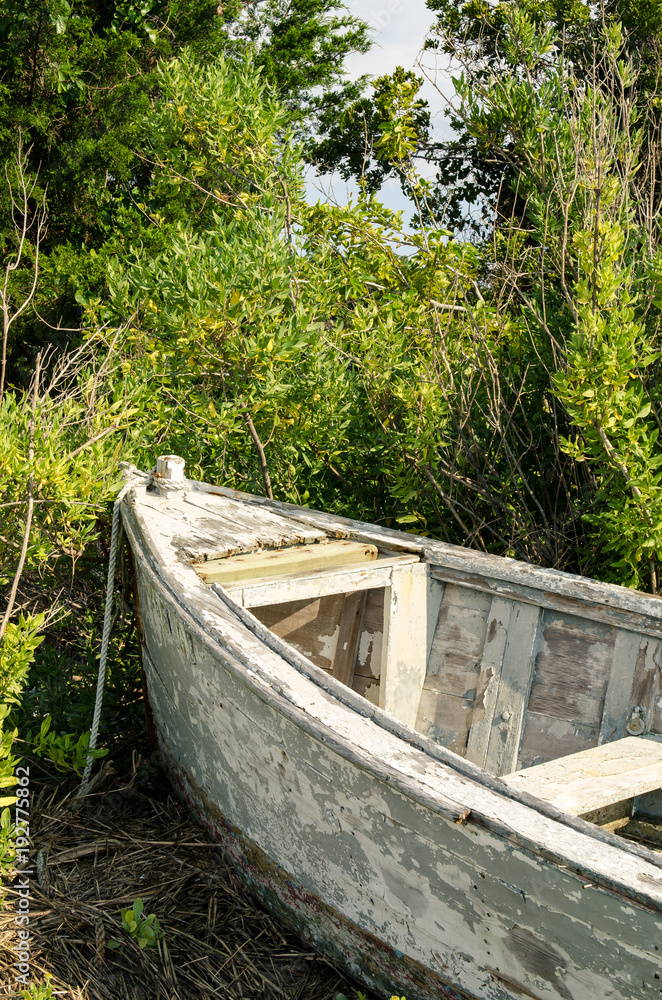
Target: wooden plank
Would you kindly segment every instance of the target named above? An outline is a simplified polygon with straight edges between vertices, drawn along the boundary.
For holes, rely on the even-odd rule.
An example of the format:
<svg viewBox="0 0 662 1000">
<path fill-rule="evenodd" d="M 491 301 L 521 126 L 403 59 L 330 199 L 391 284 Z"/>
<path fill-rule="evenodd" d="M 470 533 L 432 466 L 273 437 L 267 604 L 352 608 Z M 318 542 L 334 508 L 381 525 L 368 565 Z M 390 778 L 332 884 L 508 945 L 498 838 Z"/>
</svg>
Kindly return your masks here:
<svg viewBox="0 0 662 1000">
<path fill-rule="evenodd" d="M 441 694 L 431 686 L 430 681 L 435 679 L 435 675 L 427 676 L 420 698 L 416 724 L 416 730 L 460 756 L 464 756 L 466 752 L 466 742 L 473 706 L 471 701 L 443 693 Z"/>
<path fill-rule="evenodd" d="M 662 736 L 662 696 L 658 695 L 655 702 L 651 728 L 650 732 Z"/>
<path fill-rule="evenodd" d="M 611 832 L 617 831 L 628 824 L 632 817 L 634 798 L 631 797 L 582 813 L 581 818 Z"/>
<path fill-rule="evenodd" d="M 529 701 L 529 709 L 540 714 L 598 727 L 601 719 L 605 692 L 612 662 L 615 630 L 606 630 L 605 626 L 566 616 L 548 615 L 543 618 L 542 641 L 536 660 Z"/>
<path fill-rule="evenodd" d="M 487 628 L 487 616 L 491 601 L 488 596 L 469 589 L 450 584 L 444 588 L 427 663 L 427 669 L 416 722 L 416 729 L 462 756 L 466 753 L 467 738 L 479 679 L 479 669 Z"/>
<path fill-rule="evenodd" d="M 194 568 L 206 583 L 216 583 L 223 586 L 247 580 L 272 579 L 290 574 L 311 572 L 372 561 L 378 557 L 378 548 L 371 544 L 346 540 L 322 541 L 312 545 L 293 546 L 285 548 L 242 554 L 195 564 Z"/>
<path fill-rule="evenodd" d="M 438 543 L 425 552 L 431 565 L 431 575 L 434 579 L 524 603 L 530 603 L 540 607 L 631 630 L 662 637 L 662 609 L 659 602 L 649 595 L 569 574 L 536 568 L 500 557 L 491 557 L 472 551 L 468 559 L 463 550 L 453 546 L 447 548 L 457 550 L 444 555 L 448 562 L 437 562 Z M 461 568 L 454 563 L 464 563 Z"/>
<path fill-rule="evenodd" d="M 511 786 L 528 792 L 574 815 L 581 816 L 642 794 L 658 789 L 662 786 L 662 743 L 635 737 L 626 737 L 618 741 L 595 747 L 509 775 L 504 778 Z"/>
<path fill-rule="evenodd" d="M 359 628 L 365 604 L 365 591 L 346 594 L 341 618 L 332 673 L 335 678 L 347 685 L 351 685 L 356 657 L 359 634 Z"/>
<path fill-rule="evenodd" d="M 662 790 L 658 789 L 648 793 L 635 797 L 633 813 L 636 818 L 650 819 L 659 823 L 662 819 Z"/>
<path fill-rule="evenodd" d="M 366 591 L 366 600 L 360 628 L 360 633 L 355 668 L 355 677 L 364 676 L 373 679 L 379 686 L 381 674 L 384 621 L 384 588 L 377 588 Z"/>
<path fill-rule="evenodd" d="M 653 822 L 633 816 L 626 826 L 620 828 L 619 832 L 628 839 L 632 839 L 643 845 L 659 852 L 662 847 L 662 828 L 658 822 Z"/>
<path fill-rule="evenodd" d="M 331 672 L 336 654 L 340 623 L 345 595 L 339 594 L 316 599 L 291 602 L 253 609 L 253 614 L 275 634 L 289 643 L 327 672 Z"/>
<path fill-rule="evenodd" d="M 333 594 L 364 590 L 368 591 L 385 587 L 390 584 L 392 568 L 399 565 L 409 565 L 420 561 L 417 556 L 404 555 L 392 557 L 379 557 L 375 560 L 343 568 L 284 576 L 274 580 L 251 581 L 234 585 L 223 585 L 232 593 L 233 599 L 241 603 L 243 607 L 252 608 L 289 600 L 310 599 Z"/>
<path fill-rule="evenodd" d="M 380 696 L 380 706 L 405 724 L 415 728 L 421 693 L 426 674 L 427 654 L 427 566 L 423 563 L 416 563 L 411 565 L 393 568 L 391 586 L 385 589 L 384 610 L 384 640 L 383 645 Z"/>
<path fill-rule="evenodd" d="M 602 624 L 545 610 L 542 617 L 540 647 L 537 653 L 528 706 L 519 751 L 519 766 L 535 765 L 597 745 L 605 695 L 614 657 L 613 649 L 617 631 Z"/>
<path fill-rule="evenodd" d="M 510 621 L 514 606 L 512 602 L 495 596 L 492 601 L 488 617 L 488 625 L 474 707 L 471 718 L 466 751 L 466 758 L 482 767 L 486 766 L 490 737 L 494 723 L 500 681 Z"/>
<path fill-rule="evenodd" d="M 351 687 L 354 692 L 365 698 L 372 704 L 379 708 L 379 703 L 380 685 L 379 678 L 369 677 L 355 673 L 353 677 Z"/>
<path fill-rule="evenodd" d="M 427 673 L 439 675 L 442 690 L 457 697 L 474 697 L 479 673 L 479 666 L 487 629 L 487 617 L 491 603 L 490 597 L 465 588 L 449 585 L 445 589 L 428 660 Z"/>
<path fill-rule="evenodd" d="M 518 758 L 518 767 L 526 768 L 582 751 L 598 744 L 599 732 L 598 728 L 533 712 L 529 710 L 526 714 Z"/>
<path fill-rule="evenodd" d="M 535 654 L 539 636 L 540 608 L 531 605 L 515 603 L 510 615 L 502 666 L 487 746 L 484 766 L 492 774 L 499 775 L 511 772 L 516 766 L 525 713 L 528 701 Z"/>
<path fill-rule="evenodd" d="M 641 644 L 637 661 L 631 694 L 631 706 L 641 706 L 644 710 L 644 717 L 646 726 L 645 733 L 649 730 L 655 714 L 657 699 L 660 688 L 660 642 L 647 636 Z M 641 735 L 638 731 L 635 735 Z"/>
<path fill-rule="evenodd" d="M 600 745 L 622 738 L 625 734 L 625 729 L 631 703 L 630 699 L 642 638 L 641 634 L 619 629 L 615 639 L 610 675 L 605 696 L 599 739 Z"/>
<path fill-rule="evenodd" d="M 304 526 L 299 520 L 268 510 L 252 508 L 247 504 L 223 497 L 213 497 L 192 489 L 162 497 L 158 494 L 143 493 L 141 508 L 153 523 L 179 525 L 173 532 L 178 552 L 187 560 L 210 560 L 233 554 L 261 549 L 272 549 L 321 541 L 327 538 L 327 533 L 320 527 Z"/>
<path fill-rule="evenodd" d="M 430 660 L 433 645 L 437 629 L 445 591 L 445 583 L 435 580 L 428 574 L 427 615 L 427 654 L 426 658 L 427 668 L 428 672 L 430 668 Z"/>
</svg>

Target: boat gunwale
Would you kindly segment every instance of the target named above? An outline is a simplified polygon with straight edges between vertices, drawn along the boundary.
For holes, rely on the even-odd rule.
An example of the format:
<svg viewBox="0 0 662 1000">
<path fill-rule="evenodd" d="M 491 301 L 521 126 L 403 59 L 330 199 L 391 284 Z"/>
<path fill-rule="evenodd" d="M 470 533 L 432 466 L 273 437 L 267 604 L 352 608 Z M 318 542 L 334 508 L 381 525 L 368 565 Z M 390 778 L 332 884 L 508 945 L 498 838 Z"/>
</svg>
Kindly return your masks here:
<svg viewBox="0 0 662 1000">
<path fill-rule="evenodd" d="M 194 606 L 186 602 L 171 577 L 171 570 L 147 540 L 150 534 L 139 510 L 139 502 L 133 489 L 122 500 L 123 524 L 135 556 L 140 558 L 158 589 L 164 590 L 188 621 L 200 633 L 199 638 L 218 655 L 219 650 L 228 654 L 226 664 L 236 672 L 239 666 L 241 679 L 264 701 L 277 704 L 278 710 L 333 750 L 396 788 L 407 797 L 451 820 L 475 823 L 544 860 L 589 880 L 593 884 L 619 894 L 657 912 L 662 912 L 662 899 L 634 886 L 617 874 L 608 875 L 559 851 L 541 844 L 539 840 L 501 819 L 472 809 L 466 819 L 457 819 L 457 813 L 463 805 L 447 799 L 444 807 L 442 796 L 388 764 L 383 763 L 334 730 L 330 725 L 308 713 L 278 690 L 275 679 L 247 655 L 234 637 L 215 635 Z M 198 578 L 204 591 L 226 605 L 236 622 L 318 688 L 343 706 L 367 719 L 391 735 L 423 753 L 432 761 L 447 766 L 460 776 L 593 840 L 634 857 L 657 869 L 662 868 L 662 857 L 653 852 L 559 809 L 529 793 L 515 789 L 483 769 L 406 726 L 333 678 L 284 641 L 279 639 L 219 587 L 217 592 Z M 238 499 L 235 491 L 223 491 L 231 499 Z M 390 771 L 388 778 L 378 772 Z"/>
<path fill-rule="evenodd" d="M 585 611 L 588 618 L 594 610 L 602 612 L 598 620 L 605 621 L 603 614 L 611 614 L 611 624 L 634 631 L 662 633 L 662 597 L 583 576 L 457 545 L 329 513 L 194 480 L 186 480 L 189 485 L 202 492 L 247 503 L 328 531 L 343 530 L 347 538 L 378 542 L 418 555 L 430 565 L 432 572 L 437 569 L 468 573 L 481 573 L 485 578 L 541 591 L 541 607 L 552 607 L 550 598 L 557 597 L 577 602 Z M 615 619 L 620 609 L 640 618 L 640 622 L 631 621 L 618 623 Z M 446 581 L 494 593 L 490 586 L 480 587 L 473 583 L 454 579 Z M 512 597 L 533 604 L 532 599 L 524 594 Z M 573 613 L 564 605 L 557 609 Z"/>
</svg>

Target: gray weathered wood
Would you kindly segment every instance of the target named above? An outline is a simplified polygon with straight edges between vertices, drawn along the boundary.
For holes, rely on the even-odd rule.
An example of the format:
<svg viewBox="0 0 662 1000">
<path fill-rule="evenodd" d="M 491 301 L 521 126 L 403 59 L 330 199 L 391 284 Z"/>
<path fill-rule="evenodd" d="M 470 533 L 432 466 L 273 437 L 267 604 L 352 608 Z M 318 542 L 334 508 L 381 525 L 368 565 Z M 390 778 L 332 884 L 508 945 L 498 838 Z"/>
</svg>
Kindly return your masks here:
<svg viewBox="0 0 662 1000">
<path fill-rule="evenodd" d="M 181 489 L 174 493 L 170 492 L 163 498 L 158 493 L 146 495 L 143 504 L 146 509 L 150 509 L 172 527 L 168 534 L 172 544 L 186 561 L 213 559 L 264 548 L 274 549 L 292 545 L 305 545 L 324 540 L 328 537 L 324 529 L 305 526 L 299 521 L 265 509 L 261 511 L 259 521 L 255 519 L 254 513 L 241 502 L 223 497 L 216 497 L 188 489 Z"/>
<path fill-rule="evenodd" d="M 467 745 L 466 758 L 482 767 L 486 767 L 490 742 L 497 712 L 498 696 L 511 616 L 514 609 L 513 603 L 497 597 L 493 599 L 488 616 L 487 634 L 482 657 L 481 668 Z"/>
<path fill-rule="evenodd" d="M 611 671 L 603 708 L 599 739 L 599 745 L 621 738 L 625 735 L 625 727 L 631 704 L 631 695 L 641 642 L 641 634 L 619 629 L 615 639 Z"/>
<path fill-rule="evenodd" d="M 658 789 L 651 792 L 640 795 L 635 797 L 633 805 L 633 813 L 635 817 L 639 816 L 645 819 L 650 819 L 659 823 L 662 821 L 662 790 Z M 662 839 L 662 827 L 659 834 Z"/>
<path fill-rule="evenodd" d="M 631 694 L 631 705 L 640 707 L 644 711 L 645 732 L 649 730 L 655 714 L 657 698 L 660 690 L 661 672 L 662 667 L 661 658 L 660 640 L 647 637 L 642 640 L 637 661 Z"/>
<path fill-rule="evenodd" d="M 357 652 L 357 644 L 359 637 L 359 628 L 365 603 L 365 591 L 346 594 L 340 622 L 338 637 L 332 672 L 334 678 L 347 685 L 351 685 L 353 677 Z"/>
<path fill-rule="evenodd" d="M 427 601 L 427 650 L 426 661 L 429 671 L 430 658 L 444 595 L 445 583 L 432 579 L 428 574 L 427 588 L 428 586 Z"/>
<path fill-rule="evenodd" d="M 417 728 L 460 755 L 465 755 L 468 733 L 476 698 L 481 658 L 487 630 L 487 616 L 491 601 L 487 595 L 451 584 L 445 587 L 428 658 L 427 670 L 416 723 Z"/>
<path fill-rule="evenodd" d="M 599 622 L 662 637 L 662 610 L 649 595 L 641 594 L 621 588 L 578 577 L 504 560 L 506 567 L 502 574 L 498 572 L 501 568 L 479 553 L 472 553 L 470 558 L 448 558 L 448 564 L 437 564 L 438 542 L 428 552 L 431 565 L 431 576 L 440 581 L 470 588 L 486 593 Z"/>
<path fill-rule="evenodd" d="M 547 611 L 542 615 L 540 645 L 536 659 L 536 666 L 528 705 L 531 711 L 599 729 L 605 693 L 612 665 L 615 630 L 598 623 L 583 621 L 576 617 Z M 558 756 L 562 755 L 564 749 L 560 746 Z"/>
<path fill-rule="evenodd" d="M 365 604 L 360 625 L 360 632 L 354 669 L 352 689 L 364 697 L 372 704 L 378 706 L 380 699 L 381 673 L 384 618 L 384 588 L 376 588 L 365 591 Z"/>
<path fill-rule="evenodd" d="M 511 772 L 517 765 L 519 746 L 531 682 L 537 643 L 539 636 L 540 609 L 530 604 L 513 604 L 510 615 L 502 662 L 492 714 L 492 719 L 484 753 L 484 766 L 490 772 L 499 775 Z M 505 618 L 506 610 L 504 606 L 502 613 Z M 498 644 L 494 649 L 498 656 Z"/>
<path fill-rule="evenodd" d="M 528 708 L 526 714 L 518 758 L 518 767 L 523 768 L 537 765 L 541 763 L 587 749 L 598 744 L 599 730 L 595 727 L 587 726 L 571 720 L 566 720 L 535 712 Z"/>
</svg>

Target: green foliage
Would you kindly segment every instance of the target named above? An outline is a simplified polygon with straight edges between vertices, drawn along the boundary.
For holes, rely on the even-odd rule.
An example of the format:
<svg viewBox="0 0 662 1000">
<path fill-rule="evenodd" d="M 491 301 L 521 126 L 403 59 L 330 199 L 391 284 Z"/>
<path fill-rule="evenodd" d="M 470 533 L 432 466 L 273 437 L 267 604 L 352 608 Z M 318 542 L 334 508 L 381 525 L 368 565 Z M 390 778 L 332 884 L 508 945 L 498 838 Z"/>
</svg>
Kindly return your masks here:
<svg viewBox="0 0 662 1000">
<path fill-rule="evenodd" d="M 270 212 L 282 183 L 286 180 L 293 182 L 290 137 L 287 131 L 288 116 L 265 83 L 263 74 L 250 57 L 241 61 L 220 59 L 211 67 L 200 66 L 189 52 L 180 58 L 161 65 L 156 74 L 161 97 L 151 113 L 140 121 L 141 143 L 150 152 L 146 159 L 158 167 L 153 186 L 155 195 L 168 205 L 177 204 L 186 209 L 185 224 L 183 211 L 175 222 L 174 235 L 185 229 L 190 232 L 207 227 L 213 220 L 212 210 L 205 212 L 203 205 L 210 200 L 212 209 L 227 216 L 229 208 L 255 206 L 261 215 Z"/>
<path fill-rule="evenodd" d="M 111 435 L 125 426 L 129 413 L 122 388 L 116 391 L 100 385 L 97 375 L 90 371 L 80 376 L 77 384 L 71 386 L 67 377 L 71 372 L 63 372 L 60 388 L 52 383 L 40 397 L 33 411 L 31 394 L 6 393 L 0 405 L 0 432 L 4 445 L 0 460 L 0 486 L 1 524 L 5 539 L 0 551 L 0 572 L 6 581 L 11 575 L 25 528 L 29 484 L 31 480 L 35 507 L 25 567 L 42 572 L 55 569 L 63 560 L 73 564 L 97 535 L 97 518 L 120 481 L 114 466 L 119 451 Z M 30 458 L 31 441 L 35 456 Z"/>
<path fill-rule="evenodd" d="M 15 825 L 12 821 L 10 808 L 5 805 L 0 812 L 0 902 L 4 901 L 5 895 L 4 884 L 13 869 L 16 855 L 14 846 L 15 838 Z M 6 758 L 11 756 L 11 747 L 13 740 L 13 734 L 3 734 L 0 752 L 0 775 L 4 775 L 4 766 Z"/>
<path fill-rule="evenodd" d="M 21 613 L 18 623 L 8 623 L 0 651 L 0 789 L 12 788 L 16 783 L 15 768 L 19 761 L 12 753 L 13 742 L 17 734 L 17 730 L 5 730 L 5 723 L 13 708 L 20 704 L 21 696 L 35 652 L 44 637 L 37 634 L 44 622 L 44 613 L 26 618 Z M 0 797 L 0 808 L 12 805 L 16 799 L 12 795 Z"/>
<path fill-rule="evenodd" d="M 55 994 L 51 985 L 51 976 L 47 974 L 46 981 L 38 985 L 33 984 L 27 989 L 21 990 L 20 994 L 21 1000 L 53 1000 Z"/>
<path fill-rule="evenodd" d="M 85 734 L 90 728 L 93 714 L 101 635 L 101 588 L 103 566 L 96 559 L 82 560 L 77 569 L 78 586 L 89 592 L 96 585 L 99 595 L 96 614 L 92 608 L 84 615 L 64 617 L 58 624 L 49 626 L 47 639 L 39 649 L 29 672 L 20 706 L 13 715 L 14 723 L 21 734 L 36 733 L 46 715 L 52 718 L 51 728 L 54 733 Z M 114 626 L 109 646 L 104 693 L 103 731 L 104 741 L 113 746 L 113 755 L 144 726 L 139 655 L 134 625 L 120 620 Z M 24 752 L 31 752 L 28 744 Z"/>
<path fill-rule="evenodd" d="M 14 741 L 17 735 L 17 729 L 7 728 L 7 721 L 13 707 L 18 705 L 35 652 L 44 637 L 37 635 L 44 622 L 43 614 L 27 618 L 21 613 L 18 623 L 8 622 L 0 651 L 0 887 L 12 869 L 15 857 L 15 826 L 11 818 L 10 807 L 16 802 L 14 794 L 2 794 L 2 791 L 13 788 L 17 783 L 16 768 L 20 761 L 13 753 Z"/>
<path fill-rule="evenodd" d="M 595 53 L 600 62 L 606 30 L 623 28 L 623 51 L 636 65 L 632 97 L 643 115 L 659 129 L 659 113 L 655 96 L 659 86 L 660 48 L 662 41 L 662 4 L 657 0 L 614 0 L 599 7 L 580 0 L 521 0 L 490 4 L 480 0 L 428 0 L 427 5 L 438 17 L 426 46 L 450 55 L 455 66 L 461 66 L 469 85 L 480 90 L 487 79 L 497 79 L 504 69 L 514 70 L 534 88 L 548 79 L 548 69 L 563 63 L 569 70 L 569 78 L 581 84 L 592 76 L 591 56 Z M 436 190 L 428 201 L 434 212 L 443 214 L 447 224 L 454 228 L 469 227 L 481 235 L 491 232 L 495 222 L 521 213 L 525 206 L 517 195 L 519 175 L 516 143 L 508 132 L 476 133 L 472 126 L 472 118 L 455 102 L 450 102 L 445 111 L 458 137 L 429 148 L 427 157 L 437 166 Z M 554 45 L 541 60 L 534 39 L 546 38 Z"/>
<path fill-rule="evenodd" d="M 46 716 L 41 725 L 38 735 L 33 739 L 29 732 L 26 736 L 26 742 L 30 745 L 30 749 L 36 756 L 48 759 L 54 764 L 57 771 L 64 772 L 73 771 L 81 777 L 89 757 L 95 760 L 107 755 L 109 751 L 105 748 L 97 748 L 89 750 L 90 733 L 86 731 L 76 738 L 76 734 L 57 734 L 50 731 L 52 720 L 50 716 Z"/>
<path fill-rule="evenodd" d="M 3 642 L 0 648 L 0 722 L 5 720 L 14 706 L 19 704 L 22 691 L 37 649 L 44 638 L 38 634 L 44 623 L 45 615 L 42 613 L 35 616 L 26 617 L 21 613 L 18 623 L 8 622 Z"/>
<path fill-rule="evenodd" d="M 368 51 L 371 44 L 366 23 L 349 14 L 345 6 L 331 0 L 252 0 L 244 6 L 242 14 L 232 26 L 233 37 L 244 40 L 255 53 L 257 65 L 262 68 L 264 77 L 274 88 L 284 106 L 299 125 L 299 130 L 309 134 L 314 131 L 317 119 L 325 120 L 324 112 L 328 106 L 344 105 L 356 97 L 364 81 L 352 84 L 346 80 L 344 60 L 351 53 Z"/>
<path fill-rule="evenodd" d="M 618 25 L 607 26 L 581 61 L 559 58 L 553 29 L 540 30 L 517 8 L 502 26 L 500 71 L 486 72 L 480 82 L 467 73 L 456 80 L 462 119 L 477 142 L 508 150 L 523 215 L 502 224 L 493 287 L 514 297 L 522 309 L 520 327 L 534 350 L 523 391 L 530 392 L 531 376 L 546 383 L 547 410 L 556 412 L 550 444 L 571 458 L 564 474 L 572 513 L 594 527 L 584 543 L 588 567 L 602 577 L 656 590 L 662 526 L 657 419 L 659 339 L 657 292 L 658 230 L 654 218 L 659 195 L 649 166 L 658 153 L 655 121 L 640 114 L 637 66 L 627 55 L 624 34 Z"/>
<path fill-rule="evenodd" d="M 301 163 L 294 148 L 281 147 L 284 119 L 251 63 L 222 63 L 206 71 L 179 60 L 163 75 L 164 100 L 145 127 L 148 134 L 157 136 L 172 127 L 185 127 L 192 136 L 190 163 L 161 159 L 161 180 L 177 189 L 186 170 L 194 169 L 196 181 L 216 201 L 207 231 L 197 235 L 179 227 L 166 252 L 150 261 L 138 253 L 110 276 L 116 321 L 131 310 L 135 320 L 124 341 L 126 368 L 155 384 L 151 407 L 154 432 L 169 426 L 168 447 L 186 456 L 190 467 L 239 485 L 256 487 L 260 479 L 245 418 L 250 417 L 269 449 L 272 478 L 282 496 L 305 502 L 311 495 L 311 480 L 343 482 L 335 466 L 340 451 L 346 451 L 344 433 L 350 421 L 351 395 L 359 390 L 345 363 L 320 336 L 331 309 L 327 279 L 299 250 L 302 213 Z M 301 469 L 306 469 L 307 486 L 298 490 Z M 238 112 L 237 93 L 243 98 Z"/>
<path fill-rule="evenodd" d="M 147 916 L 143 916 L 144 905 L 141 899 L 137 897 L 131 908 L 121 909 L 122 927 L 131 938 L 136 941 L 141 949 L 148 947 L 156 947 L 159 940 L 166 935 L 160 928 L 158 919 L 154 913 Z M 108 944 L 109 949 L 121 947 L 121 942 L 112 939 Z"/>
<path fill-rule="evenodd" d="M 330 107 L 323 118 L 323 137 L 314 145 L 311 157 L 322 172 L 337 170 L 345 180 L 353 176 L 360 181 L 368 193 L 375 193 L 389 176 L 398 176 L 405 192 L 410 194 L 412 173 L 411 158 L 429 141 L 430 114 L 427 102 L 418 96 L 424 79 L 398 66 L 393 74 L 381 76 L 372 82 L 373 95 L 362 97 L 352 103 Z"/>
<path fill-rule="evenodd" d="M 368 49 L 367 26 L 339 10 L 332 0 L 294 0 L 246 5 L 233 0 L 220 5 L 209 0 L 140 0 L 99 5 L 91 0 L 70 3 L 65 0 L 0 0 L 0 137 L 3 141 L 3 163 L 9 163 L 20 141 L 28 152 L 28 174 L 38 175 L 42 194 L 45 190 L 50 224 L 40 240 L 41 278 L 35 301 L 36 311 L 25 311 L 10 338 L 10 382 L 29 382 L 35 349 L 53 340 L 61 350 L 80 326 L 83 305 L 105 296 L 107 266 L 133 242 L 142 244 L 144 254 L 161 251 L 168 239 L 168 225 L 189 219 L 186 198 L 165 205 L 154 190 L 151 163 L 143 155 L 142 138 L 136 127 L 158 93 L 159 81 L 155 73 L 160 62 L 187 50 L 200 65 L 213 64 L 225 54 L 234 60 L 253 50 L 264 77 L 286 99 L 289 117 L 299 121 L 299 131 L 311 128 L 310 118 L 331 92 L 340 101 L 358 96 L 357 85 L 344 83 L 343 59 L 351 51 Z M 0 259 L 14 229 L 3 169 L 0 173 Z M 15 288 L 29 287 L 36 240 L 35 230 L 30 230 L 22 267 L 11 277 Z"/>
</svg>

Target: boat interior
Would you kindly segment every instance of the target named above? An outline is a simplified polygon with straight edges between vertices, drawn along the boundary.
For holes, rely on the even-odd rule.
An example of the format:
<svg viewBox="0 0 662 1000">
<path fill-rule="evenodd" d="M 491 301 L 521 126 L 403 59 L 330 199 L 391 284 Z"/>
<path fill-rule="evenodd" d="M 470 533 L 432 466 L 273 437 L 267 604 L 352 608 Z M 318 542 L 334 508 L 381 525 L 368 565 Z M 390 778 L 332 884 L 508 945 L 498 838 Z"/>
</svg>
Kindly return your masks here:
<svg viewBox="0 0 662 1000">
<path fill-rule="evenodd" d="M 510 783 L 588 821 L 662 852 L 662 705 L 660 671 L 662 641 L 632 614 L 626 628 L 614 621 L 613 609 L 607 605 L 506 583 L 486 574 L 465 573 L 421 554 L 354 538 L 332 538 L 322 535 L 279 548 L 237 553 L 193 562 L 198 574 L 209 584 L 218 584 L 273 632 L 343 684 L 419 732 Z"/>
</svg>

